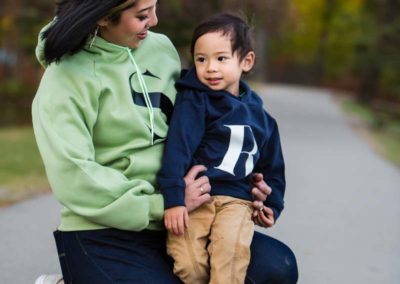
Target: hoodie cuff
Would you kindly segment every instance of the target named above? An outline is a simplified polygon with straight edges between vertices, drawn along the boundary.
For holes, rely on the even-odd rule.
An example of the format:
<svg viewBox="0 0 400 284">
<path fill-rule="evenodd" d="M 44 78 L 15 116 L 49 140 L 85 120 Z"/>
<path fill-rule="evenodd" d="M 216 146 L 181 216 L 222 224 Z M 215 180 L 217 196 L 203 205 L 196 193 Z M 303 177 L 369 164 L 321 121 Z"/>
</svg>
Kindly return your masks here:
<svg viewBox="0 0 400 284">
<path fill-rule="evenodd" d="M 280 206 L 274 206 L 276 205 L 266 202 L 264 202 L 264 206 L 268 207 L 272 210 L 274 214 L 274 218 L 275 222 L 275 224 L 280 215 L 283 209 L 283 208 L 278 207 Z"/>
<path fill-rule="evenodd" d="M 274 218 L 275 224 L 280 215 L 280 211 L 277 209 L 273 207 L 271 207 L 272 210 L 274 214 Z"/>
<path fill-rule="evenodd" d="M 171 188 L 166 188 L 163 190 L 164 202 L 164 210 L 172 207 L 181 206 L 185 206 L 185 198 L 184 189 L 183 189 L 179 187 L 169 187 Z"/>
<path fill-rule="evenodd" d="M 156 221 L 162 220 L 164 214 L 163 201 L 162 195 L 159 194 L 149 195 L 150 210 L 149 214 L 150 220 L 158 220 Z"/>
</svg>

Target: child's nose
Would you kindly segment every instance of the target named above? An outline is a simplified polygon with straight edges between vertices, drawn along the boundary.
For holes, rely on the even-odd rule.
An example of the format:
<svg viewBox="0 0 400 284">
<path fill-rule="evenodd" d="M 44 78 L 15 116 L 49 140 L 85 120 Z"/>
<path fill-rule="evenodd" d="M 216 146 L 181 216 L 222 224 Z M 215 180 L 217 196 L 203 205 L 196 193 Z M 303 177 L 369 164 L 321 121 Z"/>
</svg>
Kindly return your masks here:
<svg viewBox="0 0 400 284">
<path fill-rule="evenodd" d="M 217 66 L 213 60 L 210 60 L 208 63 L 207 68 L 207 72 L 213 72 L 217 71 Z"/>
</svg>

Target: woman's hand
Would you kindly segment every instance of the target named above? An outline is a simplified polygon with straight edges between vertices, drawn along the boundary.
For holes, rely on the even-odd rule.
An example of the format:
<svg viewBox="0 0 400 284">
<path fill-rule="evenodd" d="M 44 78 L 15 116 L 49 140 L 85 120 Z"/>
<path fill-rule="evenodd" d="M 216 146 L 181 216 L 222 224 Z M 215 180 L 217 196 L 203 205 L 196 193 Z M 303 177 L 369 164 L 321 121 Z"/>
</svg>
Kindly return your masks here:
<svg viewBox="0 0 400 284">
<path fill-rule="evenodd" d="M 263 178 L 263 175 L 260 173 L 254 173 L 251 178 L 252 183 L 254 186 L 252 189 L 252 193 L 255 201 L 259 201 L 259 208 L 261 208 L 260 202 L 264 202 L 267 198 L 267 196 L 271 194 L 272 190 L 266 183 Z"/>
<path fill-rule="evenodd" d="M 202 165 L 194 165 L 188 172 L 184 178 L 186 184 L 185 193 L 185 204 L 188 212 L 192 211 L 204 203 L 210 201 L 210 193 L 211 187 L 209 183 L 208 177 L 204 176 L 200 177 L 196 179 L 199 173 L 208 169 Z"/>
<path fill-rule="evenodd" d="M 254 209 L 252 217 L 253 221 L 258 225 L 264 227 L 270 227 L 274 225 L 275 221 L 273 210 L 269 208 L 264 206 L 264 201 L 266 201 L 267 197 L 271 194 L 272 190 L 265 182 L 261 173 L 254 173 L 251 178 L 254 186 L 252 189 L 252 194 L 254 198 L 253 205 Z"/>
<path fill-rule="evenodd" d="M 166 227 L 168 231 L 175 234 L 176 235 L 183 235 L 186 228 L 188 228 L 189 224 L 189 216 L 186 207 L 182 206 L 178 206 L 170 208 L 169 208 L 165 210 L 164 215 L 164 222 Z"/>
<path fill-rule="evenodd" d="M 255 209 L 252 216 L 252 220 L 256 223 L 255 224 L 259 226 L 268 228 L 273 226 L 275 222 L 274 213 L 272 209 L 268 207 L 264 206 L 263 207 L 260 211 L 260 209 L 257 210 Z"/>
</svg>

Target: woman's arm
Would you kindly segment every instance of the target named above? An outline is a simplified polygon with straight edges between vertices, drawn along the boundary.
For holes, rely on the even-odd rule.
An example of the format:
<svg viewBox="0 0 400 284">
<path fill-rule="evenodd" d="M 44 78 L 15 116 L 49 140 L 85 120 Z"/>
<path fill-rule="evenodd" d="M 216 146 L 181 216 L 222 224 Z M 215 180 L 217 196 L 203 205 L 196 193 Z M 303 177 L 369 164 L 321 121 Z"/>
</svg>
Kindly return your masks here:
<svg viewBox="0 0 400 284">
<path fill-rule="evenodd" d="M 32 107 L 33 123 L 37 143 L 46 168 L 47 175 L 53 191 L 57 199 L 70 211 L 98 225 L 103 226 L 136 231 L 144 229 L 153 221 L 161 221 L 163 217 L 163 196 L 155 192 L 155 187 L 143 178 L 129 179 L 120 171 L 101 164 L 97 161 L 95 147 L 93 143 L 93 130 L 95 126 L 98 113 L 98 101 L 96 97 L 100 92 L 100 82 L 95 82 L 96 78 L 87 78 L 88 84 L 84 84 L 86 78 L 77 78 L 72 71 L 67 73 L 61 62 L 59 65 L 53 64 L 47 69 L 40 85 Z"/>
</svg>

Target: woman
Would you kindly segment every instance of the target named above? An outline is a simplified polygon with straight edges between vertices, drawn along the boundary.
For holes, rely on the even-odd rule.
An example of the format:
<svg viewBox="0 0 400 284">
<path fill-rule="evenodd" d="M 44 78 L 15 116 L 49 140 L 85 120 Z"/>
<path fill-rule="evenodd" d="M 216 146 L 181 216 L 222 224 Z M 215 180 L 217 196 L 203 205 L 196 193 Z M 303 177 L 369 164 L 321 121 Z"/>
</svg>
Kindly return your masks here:
<svg viewBox="0 0 400 284">
<path fill-rule="evenodd" d="M 65 283 L 181 283 L 172 273 L 172 263 L 165 251 L 165 233 L 162 226 L 163 210 L 163 199 L 157 188 L 155 178 L 160 165 L 162 152 L 175 95 L 174 83 L 180 73 L 180 64 L 178 54 L 169 39 L 163 35 L 153 33 L 148 30 L 157 24 L 156 0 L 65 0 L 58 4 L 56 18 L 45 30 L 42 36 L 43 41 L 37 50 L 39 60 L 47 66 L 32 106 L 33 124 L 36 138 L 54 194 L 63 206 L 60 227 L 54 233 Z M 296 283 L 297 271 L 294 255 L 285 245 L 264 235 L 256 234 L 252 244 L 252 256 L 247 278 L 250 283 Z M 185 177 L 186 189 L 185 204 L 190 212 L 209 199 L 210 186 L 207 177 L 196 178 L 205 167 L 198 165 L 192 168 Z M 264 227 L 272 226 L 275 220 L 267 201 L 263 204 L 269 189 L 259 174 L 254 179 L 255 208 L 254 221 Z"/>
</svg>

